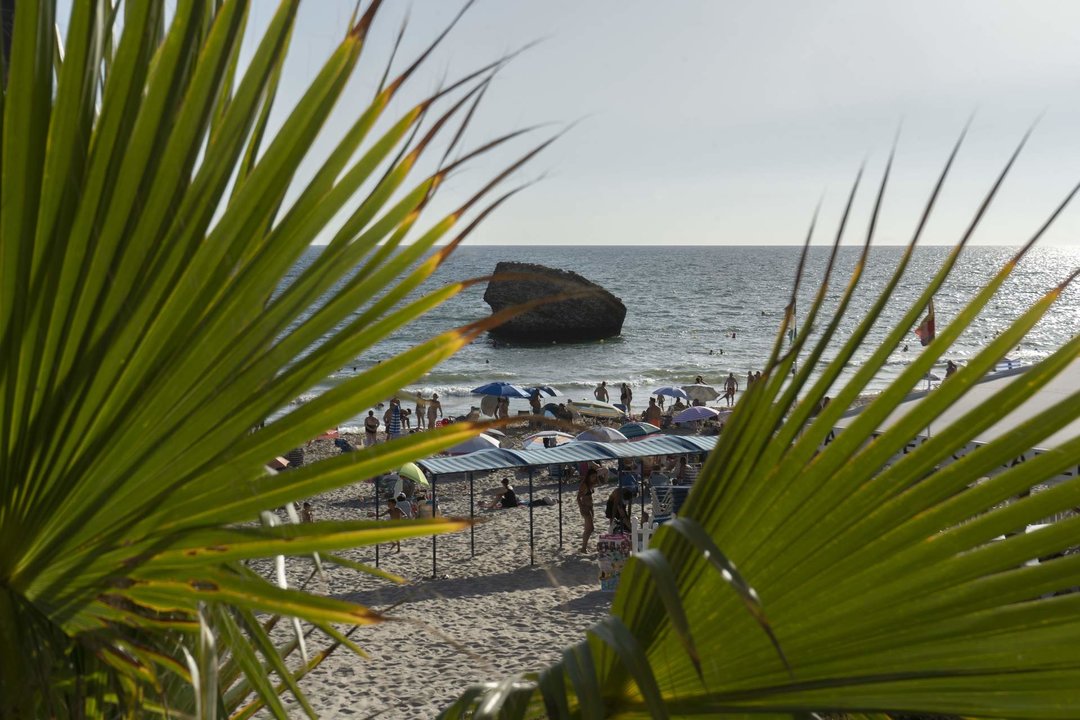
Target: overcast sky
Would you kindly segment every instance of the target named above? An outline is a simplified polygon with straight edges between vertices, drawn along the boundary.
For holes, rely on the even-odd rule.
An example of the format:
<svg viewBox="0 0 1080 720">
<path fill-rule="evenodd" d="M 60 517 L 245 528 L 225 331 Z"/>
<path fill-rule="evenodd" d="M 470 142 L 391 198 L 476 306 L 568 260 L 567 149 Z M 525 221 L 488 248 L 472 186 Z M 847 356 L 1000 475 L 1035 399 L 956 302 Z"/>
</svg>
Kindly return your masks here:
<svg viewBox="0 0 1080 720">
<path fill-rule="evenodd" d="M 992 244 L 1022 243 L 1080 176 L 1080 2 L 931 0 L 898 2 L 859 0 L 740 2 L 721 0 L 478 0 L 413 87 L 416 94 L 534 40 L 544 40 L 499 73 L 467 138 L 474 145 L 505 131 L 552 121 L 535 139 L 577 120 L 578 124 L 518 177 L 544 179 L 508 203 L 474 235 L 474 244 L 799 244 L 817 200 L 823 195 L 826 226 L 833 226 L 860 161 L 867 158 L 869 179 L 855 228 L 862 232 L 871 195 L 898 126 L 903 122 L 893 186 L 885 205 L 879 241 L 904 242 L 955 137 L 974 111 L 973 128 L 926 241 L 952 243 L 1026 128 L 1041 115 L 1034 137 L 974 241 Z M 326 137 L 334 137 L 363 106 L 406 8 L 412 13 L 402 62 L 439 31 L 462 4 L 457 0 L 387 0 L 355 82 L 328 125 Z M 292 104 L 343 33 L 355 0 L 307 0 L 302 7 L 278 108 Z M 524 141 L 454 177 L 434 210 L 447 210 L 527 145 Z M 1046 240 L 1055 244 L 1080 245 L 1080 206 L 1066 215 Z M 255 1 L 251 28 L 265 26 L 276 2 Z"/>
</svg>

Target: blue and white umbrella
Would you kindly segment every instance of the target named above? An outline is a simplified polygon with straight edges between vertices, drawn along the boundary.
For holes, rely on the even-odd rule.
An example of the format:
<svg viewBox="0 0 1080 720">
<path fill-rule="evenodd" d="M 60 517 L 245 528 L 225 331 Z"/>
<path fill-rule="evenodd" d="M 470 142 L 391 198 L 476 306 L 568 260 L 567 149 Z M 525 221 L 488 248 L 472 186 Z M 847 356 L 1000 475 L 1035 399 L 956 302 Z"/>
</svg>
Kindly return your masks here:
<svg viewBox="0 0 1080 720">
<path fill-rule="evenodd" d="M 652 394 L 659 396 L 664 395 L 676 398 L 689 399 L 687 392 L 678 387 L 666 386 L 653 391 Z"/>
<path fill-rule="evenodd" d="M 534 387 L 529 387 L 524 389 L 531 395 L 533 391 L 538 391 L 542 397 L 554 397 L 559 396 L 562 394 L 551 386 L 538 386 Z"/>
<path fill-rule="evenodd" d="M 531 395 L 522 388 L 505 381 L 495 381 L 472 390 L 472 394 L 502 397 L 528 399 Z"/>
</svg>

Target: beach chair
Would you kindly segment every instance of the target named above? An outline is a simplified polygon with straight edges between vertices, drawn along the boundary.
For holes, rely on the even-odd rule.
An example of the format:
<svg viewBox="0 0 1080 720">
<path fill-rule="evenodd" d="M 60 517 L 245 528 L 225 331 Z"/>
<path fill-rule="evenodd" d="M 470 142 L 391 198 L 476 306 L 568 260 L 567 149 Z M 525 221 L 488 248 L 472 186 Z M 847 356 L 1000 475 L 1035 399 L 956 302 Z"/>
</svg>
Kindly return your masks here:
<svg viewBox="0 0 1080 720">
<path fill-rule="evenodd" d="M 657 486 L 655 485 L 650 488 L 650 496 L 652 507 L 652 518 L 654 523 L 660 523 L 669 519 L 673 515 L 674 499 L 674 495 L 671 486 Z"/>
</svg>

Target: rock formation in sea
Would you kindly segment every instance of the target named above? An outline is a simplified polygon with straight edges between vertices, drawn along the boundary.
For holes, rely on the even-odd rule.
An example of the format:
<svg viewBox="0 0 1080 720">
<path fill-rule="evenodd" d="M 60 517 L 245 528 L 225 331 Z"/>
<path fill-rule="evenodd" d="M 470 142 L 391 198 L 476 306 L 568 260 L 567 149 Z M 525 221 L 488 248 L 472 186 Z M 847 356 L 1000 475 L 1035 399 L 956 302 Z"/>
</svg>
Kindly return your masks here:
<svg viewBox="0 0 1080 720">
<path fill-rule="evenodd" d="M 620 299 L 602 287 L 573 272 L 551 268 L 537 264 L 510 262 L 499 262 L 494 270 L 496 275 L 509 274 L 508 280 L 491 280 L 483 297 L 494 313 L 533 300 L 574 292 L 574 298 L 542 304 L 515 317 L 490 331 L 493 338 L 518 343 L 584 342 L 619 336 L 626 313 L 626 307 Z"/>
</svg>

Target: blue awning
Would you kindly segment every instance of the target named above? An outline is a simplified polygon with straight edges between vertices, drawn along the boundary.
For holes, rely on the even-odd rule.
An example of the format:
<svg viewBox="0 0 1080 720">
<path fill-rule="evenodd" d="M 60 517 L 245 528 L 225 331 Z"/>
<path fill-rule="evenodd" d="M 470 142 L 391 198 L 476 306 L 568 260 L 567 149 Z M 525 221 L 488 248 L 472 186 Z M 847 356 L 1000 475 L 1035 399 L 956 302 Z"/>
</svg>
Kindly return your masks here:
<svg viewBox="0 0 1080 720">
<path fill-rule="evenodd" d="M 513 468 L 538 467 L 587 461 L 595 461 L 708 452 L 716 446 L 717 436 L 691 436 L 661 435 L 638 441 L 625 443 L 574 442 L 555 447 L 532 450 L 523 450 L 502 448 L 480 451 L 456 457 L 433 457 L 416 462 L 427 474 L 438 475 L 454 473 L 492 471 Z"/>
</svg>

